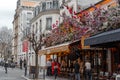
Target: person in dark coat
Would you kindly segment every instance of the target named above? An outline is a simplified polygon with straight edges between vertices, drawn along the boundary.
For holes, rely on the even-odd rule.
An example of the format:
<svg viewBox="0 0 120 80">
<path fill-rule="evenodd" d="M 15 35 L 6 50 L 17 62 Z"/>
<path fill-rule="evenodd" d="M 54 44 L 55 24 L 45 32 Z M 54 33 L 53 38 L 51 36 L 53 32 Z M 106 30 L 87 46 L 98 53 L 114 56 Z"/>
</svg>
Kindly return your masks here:
<svg viewBox="0 0 120 80">
<path fill-rule="evenodd" d="M 26 77 L 27 73 L 27 63 L 26 59 L 24 59 L 24 62 L 25 74 L 24 74 Z"/>
<path fill-rule="evenodd" d="M 74 65 L 75 75 L 75 80 L 80 80 L 80 71 L 79 73 L 80 66 L 77 60 L 76 61 Z"/>
<path fill-rule="evenodd" d="M 8 61 L 5 61 L 4 65 L 5 71 L 6 75 L 7 73 Z"/>
<path fill-rule="evenodd" d="M 20 59 L 20 69 L 22 69 L 22 64 L 23 62 L 21 58 Z"/>
</svg>

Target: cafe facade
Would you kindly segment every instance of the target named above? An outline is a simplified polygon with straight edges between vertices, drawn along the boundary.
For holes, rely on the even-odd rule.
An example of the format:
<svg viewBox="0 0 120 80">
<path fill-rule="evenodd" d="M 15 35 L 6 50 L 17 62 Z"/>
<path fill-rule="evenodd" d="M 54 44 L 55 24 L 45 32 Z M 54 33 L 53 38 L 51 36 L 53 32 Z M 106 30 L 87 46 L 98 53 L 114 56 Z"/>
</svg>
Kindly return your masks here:
<svg viewBox="0 0 120 80">
<path fill-rule="evenodd" d="M 108 70 L 106 71 L 112 72 L 116 72 L 117 71 L 117 67 L 119 63 L 120 65 L 120 38 L 117 36 L 120 36 L 120 29 L 117 29 L 113 30 L 101 33 L 90 37 L 85 40 L 85 45 L 91 45 L 89 46 L 93 47 L 97 48 L 95 47 L 103 48 L 107 49 L 107 52 L 103 54 L 106 54 L 107 56 L 107 61 L 106 61 L 108 65 L 107 64 L 108 68 L 107 67 Z"/>
</svg>

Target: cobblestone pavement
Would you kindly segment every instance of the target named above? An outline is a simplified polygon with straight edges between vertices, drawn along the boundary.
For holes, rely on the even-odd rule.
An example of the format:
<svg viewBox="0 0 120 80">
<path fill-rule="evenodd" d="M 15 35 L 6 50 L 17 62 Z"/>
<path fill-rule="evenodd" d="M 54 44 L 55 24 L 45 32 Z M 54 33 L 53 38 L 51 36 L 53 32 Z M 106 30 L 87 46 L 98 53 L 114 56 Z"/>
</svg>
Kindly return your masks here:
<svg viewBox="0 0 120 80">
<path fill-rule="evenodd" d="M 24 74 L 24 70 L 21 70 L 17 68 L 11 69 L 12 68 L 8 68 L 8 73 L 6 74 L 4 69 L 5 68 L 0 66 L 0 80 L 26 80 L 20 76 Z"/>
</svg>

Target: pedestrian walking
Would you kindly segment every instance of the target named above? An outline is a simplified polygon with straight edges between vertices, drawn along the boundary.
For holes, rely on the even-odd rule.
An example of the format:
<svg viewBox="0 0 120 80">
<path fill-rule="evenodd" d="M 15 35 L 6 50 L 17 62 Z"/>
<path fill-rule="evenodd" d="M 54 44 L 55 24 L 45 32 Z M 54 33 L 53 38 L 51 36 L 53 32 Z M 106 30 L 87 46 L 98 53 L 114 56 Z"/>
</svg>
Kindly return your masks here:
<svg viewBox="0 0 120 80">
<path fill-rule="evenodd" d="M 88 59 L 85 63 L 85 80 L 92 80 L 92 75 L 91 68 L 91 64 Z"/>
<path fill-rule="evenodd" d="M 51 74 L 51 62 L 52 61 L 48 60 L 46 65 L 47 67 L 47 74 L 45 75 L 50 76 Z"/>
<path fill-rule="evenodd" d="M 5 71 L 6 75 L 8 71 L 7 72 L 8 62 L 9 61 L 5 61 L 4 65 Z"/>
<path fill-rule="evenodd" d="M 80 80 L 80 71 L 79 73 L 80 69 L 80 66 L 78 62 L 78 61 L 77 59 L 74 65 L 75 75 L 75 80 Z"/>
<path fill-rule="evenodd" d="M 26 77 L 27 73 L 27 63 L 25 58 L 24 60 L 24 64 L 25 74 L 24 74 Z"/>
<path fill-rule="evenodd" d="M 80 69 L 81 79 L 83 80 L 84 78 L 84 63 L 82 59 L 80 61 Z"/>
<path fill-rule="evenodd" d="M 22 69 L 22 66 L 23 62 L 21 58 L 20 59 L 20 69 Z"/>
</svg>

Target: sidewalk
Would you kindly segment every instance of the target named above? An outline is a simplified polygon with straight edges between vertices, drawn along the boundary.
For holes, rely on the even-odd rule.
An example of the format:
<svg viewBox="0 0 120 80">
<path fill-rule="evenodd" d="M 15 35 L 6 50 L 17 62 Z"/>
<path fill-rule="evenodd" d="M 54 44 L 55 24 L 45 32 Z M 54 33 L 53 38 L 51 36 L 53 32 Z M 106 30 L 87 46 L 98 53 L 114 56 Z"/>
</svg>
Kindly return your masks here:
<svg viewBox="0 0 120 80">
<path fill-rule="evenodd" d="M 22 78 L 24 78 L 26 80 L 55 80 L 54 77 L 45 77 L 45 79 L 42 78 L 38 79 L 30 79 L 27 77 L 23 75 L 22 74 Z M 57 78 L 57 80 L 68 80 L 70 79 L 61 78 Z"/>
<path fill-rule="evenodd" d="M 54 77 L 55 76 L 45 76 L 45 78 L 43 78 L 43 74 L 44 73 L 40 72 L 37 80 L 55 80 Z M 25 79 L 26 80 L 35 80 L 37 79 L 33 79 L 33 75 L 31 74 L 30 76 L 29 74 L 26 76 L 22 75 L 21 77 Z M 68 80 L 70 79 L 59 77 L 58 76 L 57 80 Z"/>
</svg>

